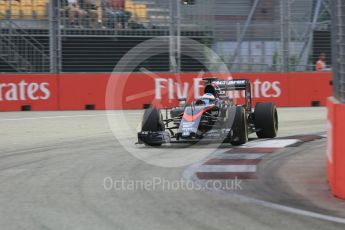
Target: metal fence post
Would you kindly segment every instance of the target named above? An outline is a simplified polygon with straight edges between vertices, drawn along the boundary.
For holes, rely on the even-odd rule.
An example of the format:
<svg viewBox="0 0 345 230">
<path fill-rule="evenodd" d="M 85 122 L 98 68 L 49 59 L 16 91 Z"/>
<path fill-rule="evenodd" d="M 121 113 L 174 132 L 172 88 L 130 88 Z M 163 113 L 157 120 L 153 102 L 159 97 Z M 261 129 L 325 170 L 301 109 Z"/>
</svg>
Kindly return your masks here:
<svg viewBox="0 0 345 230">
<path fill-rule="evenodd" d="M 169 34 L 169 45 L 170 49 L 169 52 L 170 72 L 178 73 L 180 71 L 181 59 L 180 61 L 181 55 L 181 29 L 180 25 L 181 21 L 181 11 L 180 6 L 181 8 L 180 0 L 169 0 L 170 15 Z"/>
<path fill-rule="evenodd" d="M 50 52 L 49 50 L 50 56 L 50 72 L 53 73 L 57 73 L 61 72 L 61 46 L 60 25 L 60 1 L 49 1 L 48 7 L 49 9 L 49 15 L 48 13 L 49 21 L 49 43 Z"/>
<path fill-rule="evenodd" d="M 332 12 L 333 12 L 331 16 L 332 18 L 331 28 L 332 38 L 332 60 L 333 80 L 333 93 L 334 97 L 339 98 L 339 90 L 338 92 L 339 83 L 338 74 L 339 76 L 338 69 L 338 62 L 339 64 L 338 55 L 338 35 L 337 31 L 338 23 L 337 13 L 338 9 L 337 4 L 338 6 L 338 0 L 337 1 L 333 1 L 331 6 L 332 8 Z"/>
<path fill-rule="evenodd" d="M 338 32 L 337 30 L 338 38 L 337 40 L 338 44 L 338 57 L 337 57 L 339 61 L 338 72 L 338 77 L 339 85 L 338 90 L 341 103 L 345 103 L 345 62 L 344 58 L 345 52 L 345 23 L 345 9 L 344 2 L 339 0 L 338 1 L 338 17 L 337 15 L 338 21 Z"/>
<path fill-rule="evenodd" d="M 181 73 L 181 4 L 180 0 L 176 0 L 176 37 L 176 66 L 178 74 L 180 71 Z"/>
<path fill-rule="evenodd" d="M 332 33 L 332 59 L 333 81 L 333 91 L 334 97 L 340 101 L 340 102 L 345 103 L 345 62 L 343 58 L 345 54 L 345 35 L 344 31 L 345 21 L 344 17 L 345 15 L 345 7 L 342 0 L 333 0 L 332 3 L 332 29 L 331 27 Z"/>
<path fill-rule="evenodd" d="M 290 33 L 290 9 L 289 11 L 290 5 L 290 0 L 281 0 L 281 37 L 282 57 L 282 66 L 281 71 L 288 72 L 289 70 L 289 53 Z"/>
</svg>

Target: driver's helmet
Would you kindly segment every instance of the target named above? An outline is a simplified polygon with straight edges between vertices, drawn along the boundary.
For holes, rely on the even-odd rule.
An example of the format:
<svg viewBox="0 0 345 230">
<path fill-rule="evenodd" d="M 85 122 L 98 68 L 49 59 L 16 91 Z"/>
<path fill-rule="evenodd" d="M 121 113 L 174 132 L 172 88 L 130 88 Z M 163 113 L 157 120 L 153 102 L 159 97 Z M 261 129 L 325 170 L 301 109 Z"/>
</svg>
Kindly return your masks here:
<svg viewBox="0 0 345 230">
<path fill-rule="evenodd" d="M 201 102 L 202 100 L 206 105 L 210 105 L 210 104 L 214 103 L 215 99 L 215 96 L 213 94 L 209 93 L 205 93 L 201 98 Z"/>
<path fill-rule="evenodd" d="M 219 96 L 221 92 L 221 91 L 220 87 L 215 83 L 213 81 L 212 86 L 214 87 L 216 95 Z"/>
</svg>

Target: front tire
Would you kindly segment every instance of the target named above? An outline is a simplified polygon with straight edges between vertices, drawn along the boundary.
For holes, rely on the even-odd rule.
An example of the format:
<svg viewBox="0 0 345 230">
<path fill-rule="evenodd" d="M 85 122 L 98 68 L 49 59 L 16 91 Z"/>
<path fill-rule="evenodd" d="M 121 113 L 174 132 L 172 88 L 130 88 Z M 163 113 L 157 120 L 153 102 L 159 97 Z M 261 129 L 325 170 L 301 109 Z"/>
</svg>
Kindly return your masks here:
<svg viewBox="0 0 345 230">
<path fill-rule="evenodd" d="M 264 103 L 258 103 L 255 108 L 254 114 L 255 120 L 255 127 L 258 131 L 256 133 L 259 138 L 273 138 L 277 136 L 278 128 L 278 116 L 276 107 L 274 103 L 266 102 Z"/>
<path fill-rule="evenodd" d="M 232 133 L 231 137 L 230 138 L 230 143 L 235 146 L 242 145 L 248 142 L 248 131 L 246 113 L 244 108 L 239 106 L 235 106 L 237 107 L 230 107 L 228 111 L 228 126 L 231 127 Z"/>
<path fill-rule="evenodd" d="M 162 117 L 160 112 L 161 111 L 156 108 L 152 107 L 145 109 L 142 122 L 142 131 L 149 131 L 154 132 L 163 131 L 166 129 L 165 128 Z M 145 145 L 152 146 L 160 146 L 163 144 L 161 143 L 145 143 Z"/>
</svg>

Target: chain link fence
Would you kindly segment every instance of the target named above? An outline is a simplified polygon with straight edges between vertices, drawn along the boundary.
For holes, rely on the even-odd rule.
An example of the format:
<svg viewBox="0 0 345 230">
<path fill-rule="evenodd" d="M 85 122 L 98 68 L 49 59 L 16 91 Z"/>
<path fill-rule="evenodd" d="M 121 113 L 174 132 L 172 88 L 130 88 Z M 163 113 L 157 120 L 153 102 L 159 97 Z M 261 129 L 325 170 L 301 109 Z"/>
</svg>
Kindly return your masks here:
<svg viewBox="0 0 345 230">
<path fill-rule="evenodd" d="M 184 47 L 179 36 L 187 37 L 197 41 L 210 48 L 220 57 L 219 64 L 225 63 L 229 71 L 244 72 L 291 71 L 313 71 L 321 53 L 325 54 L 327 68 L 331 66 L 331 58 L 330 15 L 331 11 L 330 0 L 171 0 L 165 1 L 155 0 L 14 0 L 0 0 L 0 72 L 111 72 L 122 57 L 135 46 L 152 38 L 170 36 L 168 48 L 144 61 L 136 68 L 136 72 L 142 68 L 152 71 L 195 71 L 216 69 L 214 54 L 206 49 L 198 52 L 202 57 L 203 63 L 184 54 Z"/>
</svg>

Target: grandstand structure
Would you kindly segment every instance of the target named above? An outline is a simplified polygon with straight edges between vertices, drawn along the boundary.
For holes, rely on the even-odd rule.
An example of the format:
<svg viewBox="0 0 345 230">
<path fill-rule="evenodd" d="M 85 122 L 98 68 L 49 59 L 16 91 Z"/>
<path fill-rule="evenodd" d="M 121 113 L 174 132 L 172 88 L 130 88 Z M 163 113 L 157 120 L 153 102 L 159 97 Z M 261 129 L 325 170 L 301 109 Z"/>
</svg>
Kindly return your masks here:
<svg viewBox="0 0 345 230">
<path fill-rule="evenodd" d="M 75 8 L 66 1 L 44 0 L 0 0 L 0 72 L 20 72 L 24 73 L 41 72 L 111 72 L 122 57 L 135 46 L 152 38 L 171 35 L 187 37 L 200 42 L 215 51 L 231 71 L 298 71 L 313 70 L 313 64 L 320 52 L 330 54 L 330 0 L 186 0 L 123 0 L 120 6 L 109 13 L 110 7 L 103 1 L 90 1 L 99 5 L 81 4 L 87 0 L 80 1 L 81 7 Z M 202 63 L 174 48 L 153 56 L 141 63 L 135 70 L 139 70 L 143 67 L 151 71 L 171 72 L 171 52 L 178 52 L 181 56 L 178 71 L 197 71 L 210 69 L 211 61 Z M 205 60 L 215 58 L 205 50 Z M 178 9 L 172 9 L 172 2 L 176 3 Z M 328 64 L 332 60 L 328 54 Z"/>
</svg>

